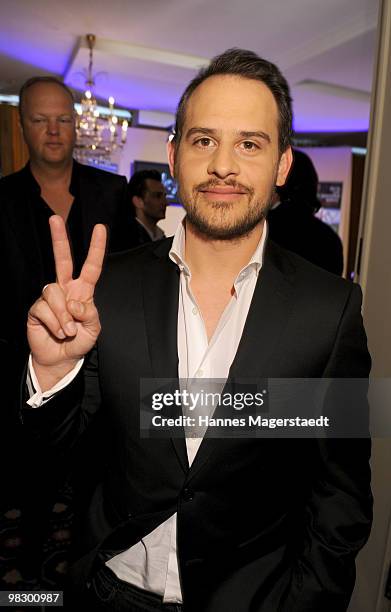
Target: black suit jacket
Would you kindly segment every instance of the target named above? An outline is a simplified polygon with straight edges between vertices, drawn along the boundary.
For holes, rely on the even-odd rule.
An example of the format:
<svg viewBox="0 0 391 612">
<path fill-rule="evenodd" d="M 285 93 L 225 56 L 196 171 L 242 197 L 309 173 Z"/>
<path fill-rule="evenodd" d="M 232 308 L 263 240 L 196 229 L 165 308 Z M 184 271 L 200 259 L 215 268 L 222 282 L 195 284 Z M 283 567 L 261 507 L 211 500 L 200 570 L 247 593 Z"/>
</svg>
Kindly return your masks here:
<svg viewBox="0 0 391 612">
<path fill-rule="evenodd" d="M 144 227 L 137 221 L 135 217 L 132 217 L 131 238 L 132 247 L 134 248 L 152 242 L 152 240 L 150 236 Z M 164 235 L 158 239 L 162 239 L 165 237 Z"/>
<path fill-rule="evenodd" d="M 140 246 L 147 243 L 152 242 L 152 240 L 148 233 L 142 225 L 137 221 L 135 217 L 132 219 L 133 223 L 132 225 L 134 246 Z"/>
<path fill-rule="evenodd" d="M 371 503 L 369 466 L 370 442 L 365 439 L 214 439 L 205 437 L 189 470 L 184 439 L 153 440 L 139 437 L 139 378 L 178 376 L 177 322 L 179 274 L 176 266 L 168 258 L 170 239 L 129 252 L 110 257 L 96 296 L 102 324 L 101 336 L 84 369 L 68 388 L 40 409 L 23 411 L 26 427 L 62 450 L 72 446 L 90 422 L 102 418 L 105 426 L 104 473 L 93 494 L 85 524 L 80 554 L 71 574 L 74 582 L 88 582 L 99 550 L 110 556 L 125 550 L 177 511 L 178 515 L 178 555 L 185 612 L 340 612 L 346 610 L 354 582 L 354 558 L 368 537 L 371 520 Z M 230 377 L 367 377 L 371 365 L 360 313 L 361 296 L 359 287 L 323 271 L 269 242 L 239 347 L 230 369 Z"/>
<path fill-rule="evenodd" d="M 306 204 L 293 201 L 283 201 L 275 208 L 269 211 L 267 219 L 270 238 L 279 245 L 299 255 L 314 264 L 337 275 L 343 275 L 343 249 L 341 240 L 337 233 L 328 225 L 313 215 L 312 211 Z"/>
</svg>

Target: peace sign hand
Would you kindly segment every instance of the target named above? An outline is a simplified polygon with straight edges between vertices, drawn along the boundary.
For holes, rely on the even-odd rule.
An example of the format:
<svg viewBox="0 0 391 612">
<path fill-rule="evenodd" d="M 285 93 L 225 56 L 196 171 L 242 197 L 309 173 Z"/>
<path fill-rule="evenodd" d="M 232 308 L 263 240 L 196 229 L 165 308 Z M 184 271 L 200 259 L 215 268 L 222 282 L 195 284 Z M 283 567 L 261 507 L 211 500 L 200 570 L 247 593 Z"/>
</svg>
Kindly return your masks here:
<svg viewBox="0 0 391 612">
<path fill-rule="evenodd" d="M 40 298 L 32 306 L 28 315 L 27 334 L 33 360 L 33 366 L 42 390 L 49 389 L 74 368 L 77 362 L 92 349 L 100 332 L 100 325 L 98 313 L 93 301 L 95 287 L 101 273 L 106 245 L 106 227 L 98 223 L 94 228 L 87 257 L 78 279 L 72 279 L 73 266 L 70 248 L 64 221 L 59 215 L 52 215 L 49 221 L 51 232 L 57 281 L 45 287 Z"/>
</svg>

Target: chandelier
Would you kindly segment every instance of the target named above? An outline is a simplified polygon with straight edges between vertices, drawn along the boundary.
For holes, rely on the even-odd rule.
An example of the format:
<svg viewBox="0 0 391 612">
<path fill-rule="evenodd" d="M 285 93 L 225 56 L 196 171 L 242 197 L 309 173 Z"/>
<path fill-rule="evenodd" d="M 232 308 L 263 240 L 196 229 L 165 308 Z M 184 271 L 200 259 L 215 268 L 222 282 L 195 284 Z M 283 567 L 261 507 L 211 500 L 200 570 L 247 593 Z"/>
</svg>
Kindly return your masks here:
<svg viewBox="0 0 391 612">
<path fill-rule="evenodd" d="M 94 34 L 87 34 L 86 39 L 89 50 L 89 63 L 88 68 L 85 72 L 86 76 L 85 84 L 86 88 L 80 103 L 77 107 L 75 156 L 78 161 L 97 163 L 110 161 L 111 155 L 117 150 L 122 149 L 126 141 L 127 135 L 128 123 L 126 119 L 121 120 L 114 112 L 114 99 L 111 95 L 108 100 L 109 107 L 105 109 L 98 106 L 93 92 L 95 84 L 93 69 L 93 50 L 96 38 Z"/>
</svg>

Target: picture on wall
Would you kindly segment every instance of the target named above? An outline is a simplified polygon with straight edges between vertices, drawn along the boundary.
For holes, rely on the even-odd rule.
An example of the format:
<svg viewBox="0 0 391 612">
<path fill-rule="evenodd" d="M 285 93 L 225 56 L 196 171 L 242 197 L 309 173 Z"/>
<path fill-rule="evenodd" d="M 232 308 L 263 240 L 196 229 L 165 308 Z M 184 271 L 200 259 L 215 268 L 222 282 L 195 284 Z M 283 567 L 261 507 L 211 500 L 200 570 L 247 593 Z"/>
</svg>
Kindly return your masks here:
<svg viewBox="0 0 391 612">
<path fill-rule="evenodd" d="M 140 161 L 134 161 L 131 167 L 131 175 L 136 172 L 143 170 L 151 169 L 156 170 L 160 173 L 162 178 L 162 182 L 166 190 L 167 198 L 167 203 L 170 205 L 180 205 L 179 200 L 177 193 L 178 186 L 176 182 L 171 175 L 168 164 L 154 162 Z"/>
<path fill-rule="evenodd" d="M 343 182 L 319 182 L 317 196 L 321 203 L 321 206 L 319 210 L 316 214 L 317 217 L 331 226 L 337 233 L 338 231 L 341 219 L 341 207 Z"/>
</svg>

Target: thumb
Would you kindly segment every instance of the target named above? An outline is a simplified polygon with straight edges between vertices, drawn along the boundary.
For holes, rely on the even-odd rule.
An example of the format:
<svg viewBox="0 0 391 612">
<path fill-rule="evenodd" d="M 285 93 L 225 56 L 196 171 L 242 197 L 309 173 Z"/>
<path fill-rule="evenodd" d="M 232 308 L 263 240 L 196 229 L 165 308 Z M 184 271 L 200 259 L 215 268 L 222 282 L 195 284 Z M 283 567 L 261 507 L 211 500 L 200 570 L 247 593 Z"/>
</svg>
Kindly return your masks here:
<svg viewBox="0 0 391 612">
<path fill-rule="evenodd" d="M 79 301 L 74 300 L 70 300 L 67 305 L 69 310 L 72 315 L 74 319 L 87 325 L 94 325 L 99 319 L 97 310 L 93 302 L 84 303 Z"/>
</svg>

